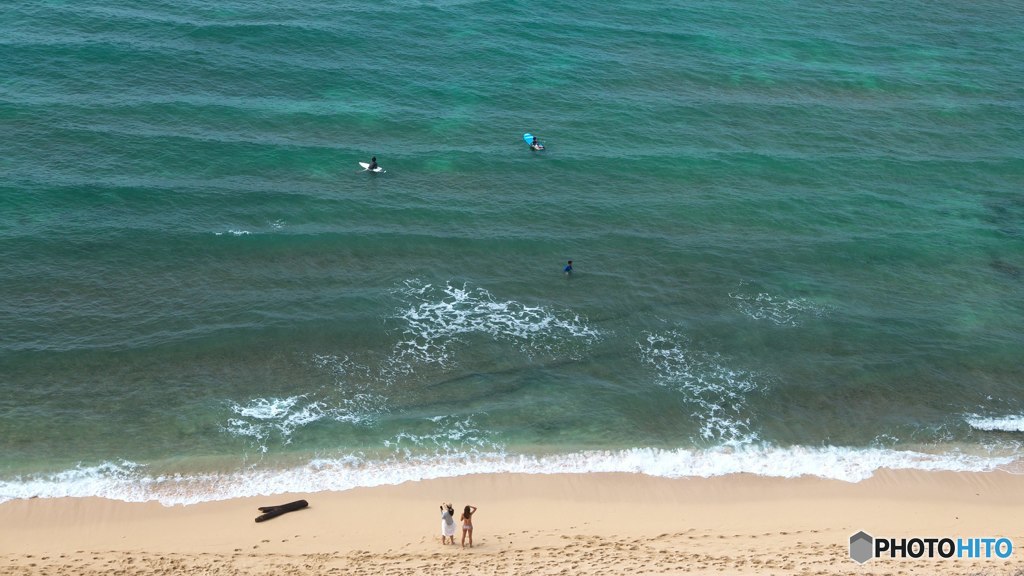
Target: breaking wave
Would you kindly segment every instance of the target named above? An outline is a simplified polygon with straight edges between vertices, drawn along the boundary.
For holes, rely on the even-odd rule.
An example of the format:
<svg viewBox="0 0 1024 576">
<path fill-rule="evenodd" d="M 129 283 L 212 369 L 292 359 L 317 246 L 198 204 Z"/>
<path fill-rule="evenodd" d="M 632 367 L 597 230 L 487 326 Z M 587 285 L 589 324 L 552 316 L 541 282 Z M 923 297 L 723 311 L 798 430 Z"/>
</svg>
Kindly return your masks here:
<svg viewBox="0 0 1024 576">
<path fill-rule="evenodd" d="M 995 417 L 985 417 L 977 415 L 969 415 L 964 417 L 968 425 L 977 430 L 986 431 L 1024 432 L 1024 416 L 1018 415 Z"/>
</svg>

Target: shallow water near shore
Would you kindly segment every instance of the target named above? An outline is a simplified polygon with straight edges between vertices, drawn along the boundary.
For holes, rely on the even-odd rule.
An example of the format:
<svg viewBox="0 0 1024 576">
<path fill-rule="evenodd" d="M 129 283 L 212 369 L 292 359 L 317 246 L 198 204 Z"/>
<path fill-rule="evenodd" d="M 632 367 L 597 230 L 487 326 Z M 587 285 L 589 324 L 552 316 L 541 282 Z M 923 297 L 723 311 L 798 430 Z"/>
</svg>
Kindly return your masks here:
<svg viewBox="0 0 1024 576">
<path fill-rule="evenodd" d="M 359 486 L 476 472 L 639 471 L 654 475 L 807 474 L 857 481 L 879 467 L 975 470 L 1011 465 L 1020 457 L 1024 415 L 1024 195 L 1023 15 L 1001 3 L 950 3 L 754 6 L 735 2 L 530 5 L 517 2 L 396 2 L 375 6 L 313 2 L 143 3 L 37 3 L 14 7 L 0 29 L 0 338 L 0 497 L 88 495 L 185 503 L 250 494 Z M 375 155 L 387 173 L 367 175 L 356 164 Z M 521 140 L 524 131 L 539 135 L 547 150 L 532 153 Z"/>
</svg>

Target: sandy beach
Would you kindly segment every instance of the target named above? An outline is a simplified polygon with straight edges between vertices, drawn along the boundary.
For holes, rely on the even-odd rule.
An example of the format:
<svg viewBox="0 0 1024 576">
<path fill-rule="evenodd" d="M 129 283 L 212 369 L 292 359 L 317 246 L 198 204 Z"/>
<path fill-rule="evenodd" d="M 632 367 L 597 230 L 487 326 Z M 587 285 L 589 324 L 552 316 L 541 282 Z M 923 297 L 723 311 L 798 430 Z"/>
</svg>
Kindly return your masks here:
<svg viewBox="0 0 1024 576">
<path fill-rule="evenodd" d="M 154 503 L 128 503 L 99 499 L 39 499 L 12 501 L 0 505 L 0 574 L 631 574 L 1016 574 L 1024 571 L 1024 552 L 1017 550 L 1007 559 L 876 558 L 860 566 L 849 559 L 848 537 L 861 530 L 882 538 L 1007 537 L 1018 547 L 1024 540 L 1024 476 L 1002 472 L 980 473 L 883 471 L 857 484 L 811 478 L 784 479 L 739 475 L 715 478 L 665 479 L 629 474 L 548 475 L 484 475 L 417 482 L 336 493 L 295 494 L 170 507 Z M 476 506 L 474 548 L 440 544 L 438 507 L 442 500 Z M 308 500 L 309 508 L 255 524 L 258 508 L 301 498 Z"/>
</svg>

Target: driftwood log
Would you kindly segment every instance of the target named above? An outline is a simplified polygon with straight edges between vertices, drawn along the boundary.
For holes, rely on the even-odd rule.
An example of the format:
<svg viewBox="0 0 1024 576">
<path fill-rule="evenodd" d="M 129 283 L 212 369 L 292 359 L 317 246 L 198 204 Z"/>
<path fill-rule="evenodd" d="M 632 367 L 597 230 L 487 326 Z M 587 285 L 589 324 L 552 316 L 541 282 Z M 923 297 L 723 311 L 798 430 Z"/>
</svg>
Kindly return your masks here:
<svg viewBox="0 0 1024 576">
<path fill-rule="evenodd" d="M 276 517 L 289 512 L 299 510 L 307 507 L 309 503 L 305 500 L 300 500 L 277 506 L 258 507 L 258 510 L 263 513 L 255 519 L 255 522 L 262 522 Z"/>
</svg>

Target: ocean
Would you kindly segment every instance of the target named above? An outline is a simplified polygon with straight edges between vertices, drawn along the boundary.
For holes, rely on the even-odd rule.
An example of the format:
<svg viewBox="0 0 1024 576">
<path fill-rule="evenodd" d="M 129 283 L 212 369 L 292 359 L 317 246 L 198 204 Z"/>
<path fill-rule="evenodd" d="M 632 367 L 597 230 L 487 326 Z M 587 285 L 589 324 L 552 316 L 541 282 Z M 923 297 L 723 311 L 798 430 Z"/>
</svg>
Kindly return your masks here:
<svg viewBox="0 0 1024 576">
<path fill-rule="evenodd" d="M 476 473 L 633 472 L 670 477 L 752 474 L 863 480 L 880 468 L 1024 471 L 1024 11 L 1015 2 L 908 2 L 566 1 L 205 2 L 32 0 L 9 5 L 0 24 L 0 498 L 84 496 L 183 504 L 250 495 L 333 490 Z M 535 133 L 547 149 L 531 152 L 521 135 Z M 359 170 L 374 155 L 386 173 Z"/>
</svg>

